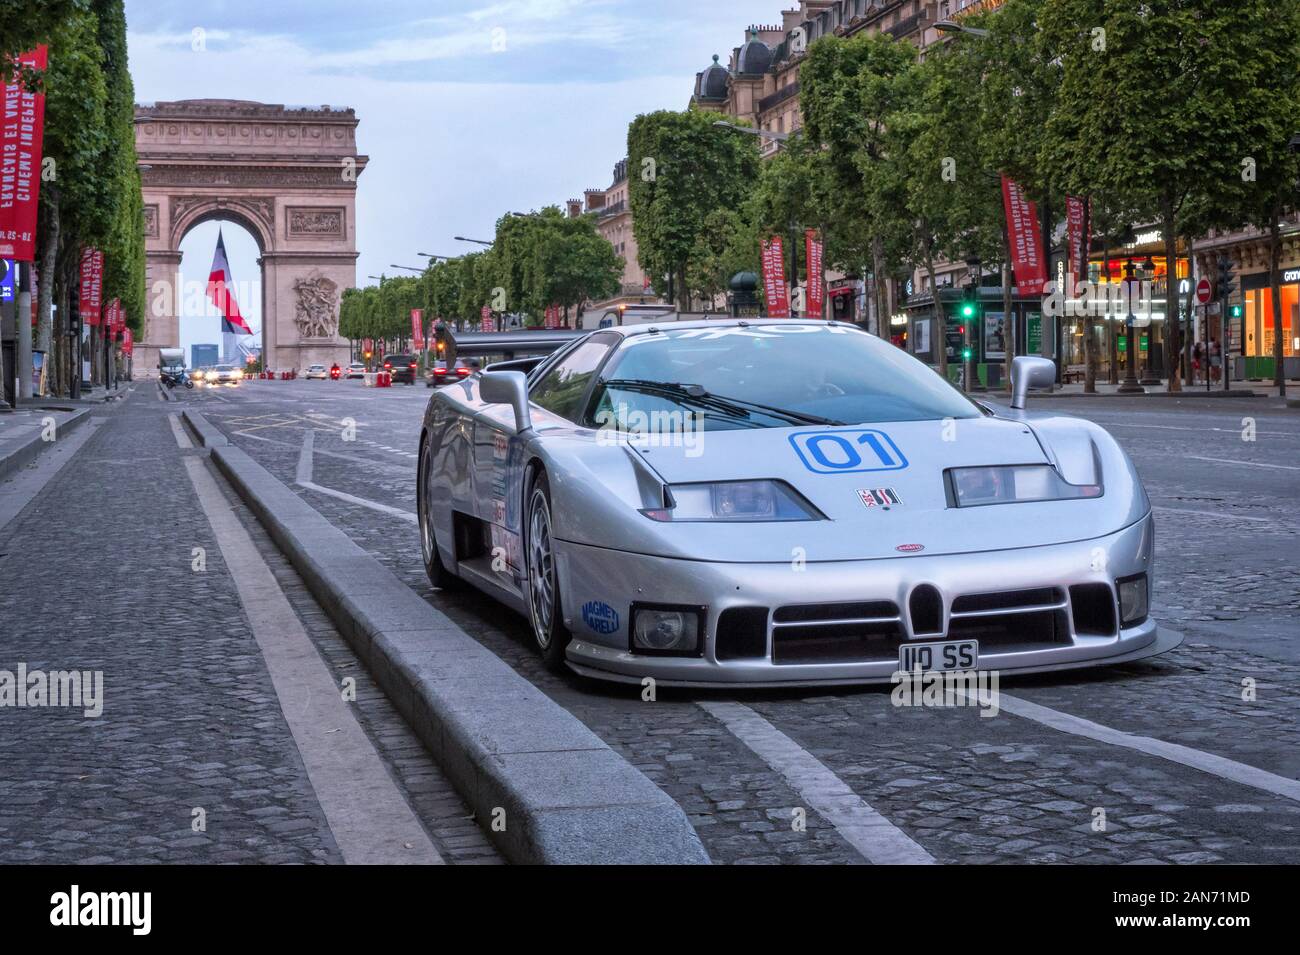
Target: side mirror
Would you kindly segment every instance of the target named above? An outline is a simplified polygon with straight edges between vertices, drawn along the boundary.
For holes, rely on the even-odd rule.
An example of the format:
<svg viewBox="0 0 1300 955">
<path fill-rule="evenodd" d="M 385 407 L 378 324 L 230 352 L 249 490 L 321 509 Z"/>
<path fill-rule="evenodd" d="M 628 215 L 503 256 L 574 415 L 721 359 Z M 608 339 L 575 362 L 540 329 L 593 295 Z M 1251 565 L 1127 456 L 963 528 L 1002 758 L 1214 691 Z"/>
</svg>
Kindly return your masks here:
<svg viewBox="0 0 1300 955">
<path fill-rule="evenodd" d="M 522 371 L 484 371 L 478 378 L 479 395 L 482 401 L 491 404 L 509 404 L 514 411 L 516 431 L 521 433 L 532 429 L 527 390 L 527 379 Z"/>
<path fill-rule="evenodd" d="M 1011 371 L 1012 394 L 1011 409 L 1024 410 L 1028 390 L 1033 389 L 1049 388 L 1055 384 L 1056 376 L 1056 366 L 1050 359 L 1036 356 L 1018 356 L 1013 359 Z"/>
</svg>

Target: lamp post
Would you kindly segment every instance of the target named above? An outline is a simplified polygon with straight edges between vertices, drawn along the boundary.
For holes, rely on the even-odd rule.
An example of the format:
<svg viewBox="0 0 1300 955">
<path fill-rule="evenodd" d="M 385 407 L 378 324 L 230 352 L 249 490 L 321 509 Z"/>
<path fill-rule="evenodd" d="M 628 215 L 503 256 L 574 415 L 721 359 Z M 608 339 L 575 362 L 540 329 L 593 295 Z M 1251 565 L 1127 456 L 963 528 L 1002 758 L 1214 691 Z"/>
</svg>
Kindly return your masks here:
<svg viewBox="0 0 1300 955">
<path fill-rule="evenodd" d="M 1137 345 L 1135 333 L 1136 317 L 1132 308 L 1134 273 L 1134 267 L 1131 259 L 1125 261 L 1124 272 L 1124 285 L 1125 297 L 1128 307 L 1126 318 L 1126 356 L 1124 381 L 1119 385 L 1118 394 L 1144 394 L 1145 390 L 1139 382 L 1137 375 Z"/>
<path fill-rule="evenodd" d="M 490 247 L 493 245 L 493 242 L 458 236 L 453 236 L 454 240 L 469 243 Z"/>
<path fill-rule="evenodd" d="M 988 30 L 979 28 L 967 27 L 950 20 L 941 20 L 934 23 L 934 28 L 939 32 L 949 34 L 953 34 L 962 33 L 978 37 L 988 37 L 990 34 Z"/>
<path fill-rule="evenodd" d="M 425 270 L 421 268 L 405 266 L 391 263 L 389 267 L 414 272 L 421 275 Z"/>
<path fill-rule="evenodd" d="M 1152 313 L 1154 307 L 1154 296 L 1148 296 L 1147 351 L 1143 360 L 1141 385 L 1158 386 L 1162 381 L 1153 368 L 1153 356 L 1155 352 L 1154 329 L 1154 317 Z M 1143 276 L 1149 287 L 1153 289 L 1156 263 L 1149 254 L 1143 264 Z M 1170 297 L 1167 289 L 1166 294 L 1166 326 L 1163 334 L 1169 334 L 1169 307 Z M 1139 332 L 1139 344 L 1142 338 Z M 1168 285 L 1168 275 L 1165 283 Z"/>
</svg>

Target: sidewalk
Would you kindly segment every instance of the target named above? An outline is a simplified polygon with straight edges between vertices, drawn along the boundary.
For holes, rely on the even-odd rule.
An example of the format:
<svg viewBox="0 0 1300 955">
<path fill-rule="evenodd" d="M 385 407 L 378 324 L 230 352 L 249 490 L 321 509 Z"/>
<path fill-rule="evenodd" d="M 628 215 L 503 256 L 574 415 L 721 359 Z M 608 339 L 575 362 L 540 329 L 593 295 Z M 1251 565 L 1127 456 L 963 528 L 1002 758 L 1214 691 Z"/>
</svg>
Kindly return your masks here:
<svg viewBox="0 0 1300 955">
<path fill-rule="evenodd" d="M 90 408 L 60 407 L 60 410 L 36 406 L 30 407 L 25 405 L 18 410 L 0 415 L 0 481 L 31 462 L 60 436 L 85 423 L 90 413 Z"/>
<path fill-rule="evenodd" d="M 1230 398 L 1234 399 L 1261 398 L 1279 399 L 1278 390 L 1271 382 L 1253 381 L 1233 381 L 1228 392 L 1224 391 L 1222 382 L 1213 383 L 1208 392 L 1203 381 L 1194 386 L 1184 382 L 1181 392 L 1169 393 L 1166 380 L 1154 385 L 1143 385 L 1144 394 L 1122 394 L 1118 391 L 1121 386 L 1098 380 L 1095 394 L 1087 394 L 1081 381 L 1057 386 L 1051 392 L 1035 391 L 1030 393 L 1030 400 L 1057 398 L 1137 398 L 1150 397 L 1173 398 Z M 1004 389 L 993 389 L 986 392 L 972 392 L 973 395 L 985 395 L 996 400 L 1009 398 L 1009 392 Z M 1300 398 L 1300 381 L 1287 383 L 1287 400 Z"/>
</svg>

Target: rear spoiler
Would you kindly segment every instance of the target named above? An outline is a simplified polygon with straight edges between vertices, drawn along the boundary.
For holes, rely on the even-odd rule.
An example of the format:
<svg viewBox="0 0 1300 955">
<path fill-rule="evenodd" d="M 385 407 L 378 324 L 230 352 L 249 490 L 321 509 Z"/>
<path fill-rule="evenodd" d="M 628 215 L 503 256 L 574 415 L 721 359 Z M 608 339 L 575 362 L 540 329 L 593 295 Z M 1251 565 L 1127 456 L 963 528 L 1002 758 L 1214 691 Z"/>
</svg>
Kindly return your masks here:
<svg viewBox="0 0 1300 955">
<path fill-rule="evenodd" d="M 455 361 L 458 357 L 489 355 L 501 355 L 507 360 L 529 356 L 547 355 L 591 333 L 585 330 L 551 329 L 515 330 L 505 332 L 448 332 L 448 361 Z"/>
</svg>

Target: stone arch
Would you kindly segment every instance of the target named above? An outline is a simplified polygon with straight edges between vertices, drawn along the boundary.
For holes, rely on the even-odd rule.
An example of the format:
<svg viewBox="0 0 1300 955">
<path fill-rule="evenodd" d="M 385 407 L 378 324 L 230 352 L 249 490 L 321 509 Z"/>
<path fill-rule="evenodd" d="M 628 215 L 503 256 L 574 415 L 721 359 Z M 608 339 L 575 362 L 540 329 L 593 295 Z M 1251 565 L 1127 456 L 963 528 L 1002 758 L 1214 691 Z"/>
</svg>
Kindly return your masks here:
<svg viewBox="0 0 1300 955">
<path fill-rule="evenodd" d="M 337 335 L 338 302 L 343 290 L 356 284 L 355 190 L 368 158 L 356 152 L 354 111 L 327 106 L 302 108 L 235 100 L 207 99 L 159 103 L 135 107 L 136 143 L 142 174 L 149 307 L 144 335 L 136 347 L 136 373 L 152 374 L 157 364 L 157 349 L 179 345 L 179 273 L 181 239 L 198 223 L 215 218 L 231 219 L 250 231 L 260 247 L 263 291 L 263 341 L 266 366 L 275 369 L 302 368 L 311 363 L 348 360 L 347 342 Z"/>
</svg>

